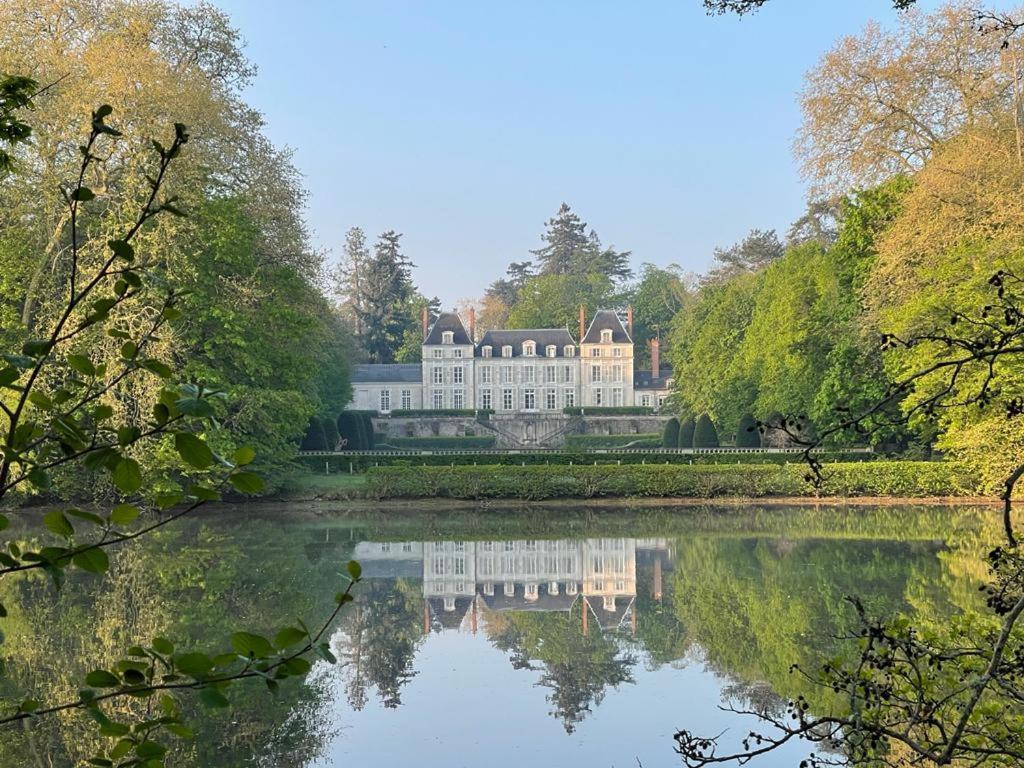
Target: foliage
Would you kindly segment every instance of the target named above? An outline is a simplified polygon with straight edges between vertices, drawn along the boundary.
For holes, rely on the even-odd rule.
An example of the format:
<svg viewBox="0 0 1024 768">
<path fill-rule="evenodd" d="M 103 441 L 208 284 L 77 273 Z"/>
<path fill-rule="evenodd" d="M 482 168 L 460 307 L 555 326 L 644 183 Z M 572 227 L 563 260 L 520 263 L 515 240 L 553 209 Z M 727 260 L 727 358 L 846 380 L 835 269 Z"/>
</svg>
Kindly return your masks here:
<svg viewBox="0 0 1024 768">
<path fill-rule="evenodd" d="M 6 148 L 28 141 L 31 133 L 31 127 L 18 117 L 18 112 L 32 106 L 32 100 L 35 95 L 38 83 L 29 77 L 7 75 L 0 77 L 0 180 L 13 169 L 13 160 Z"/>
<path fill-rule="evenodd" d="M 714 423 L 706 413 L 700 415 L 696 421 L 693 436 L 693 446 L 695 449 L 706 448 L 715 448 L 719 447 L 719 442 L 718 433 Z"/>
<path fill-rule="evenodd" d="M 324 424 L 324 420 L 314 415 L 310 420 L 300 446 L 303 451 L 324 451 L 328 449 L 328 444 Z"/>
<path fill-rule="evenodd" d="M 662 446 L 666 448 L 674 448 L 679 444 L 680 426 L 680 421 L 675 417 L 671 417 L 664 426 L 662 437 Z"/>
<path fill-rule="evenodd" d="M 757 448 L 761 447 L 761 441 L 756 419 L 750 414 L 744 414 L 741 418 L 738 426 L 734 443 L 737 448 Z"/>
<path fill-rule="evenodd" d="M 696 427 L 696 422 L 693 416 L 688 416 L 680 421 L 678 437 L 678 448 L 694 448 L 694 435 Z"/>
<path fill-rule="evenodd" d="M 378 443 L 377 449 L 422 450 L 485 450 L 493 448 L 496 440 L 493 435 L 484 435 L 482 436 L 441 436 L 419 437 L 387 437 Z"/>
<path fill-rule="evenodd" d="M 598 449 L 631 448 L 639 449 L 644 448 L 663 448 L 662 435 L 655 433 L 634 433 L 632 434 L 574 434 L 566 435 L 565 444 L 565 451 L 584 451 Z"/>
</svg>

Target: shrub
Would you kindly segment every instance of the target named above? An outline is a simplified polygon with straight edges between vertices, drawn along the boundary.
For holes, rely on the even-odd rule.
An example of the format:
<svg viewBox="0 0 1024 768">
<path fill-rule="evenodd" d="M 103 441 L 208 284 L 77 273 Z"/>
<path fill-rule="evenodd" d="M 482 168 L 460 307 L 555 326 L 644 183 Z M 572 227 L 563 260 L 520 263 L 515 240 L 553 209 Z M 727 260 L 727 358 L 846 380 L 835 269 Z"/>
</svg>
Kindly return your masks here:
<svg viewBox="0 0 1024 768">
<path fill-rule="evenodd" d="M 677 447 L 690 449 L 694 447 L 694 442 L 695 422 L 693 417 L 687 417 L 680 425 Z"/>
<path fill-rule="evenodd" d="M 323 451 L 327 450 L 327 441 L 323 424 L 319 417 L 314 416 L 310 419 L 307 429 L 300 446 L 302 450 L 315 451 Z"/>
<path fill-rule="evenodd" d="M 693 446 L 695 449 L 706 448 L 715 448 L 719 447 L 719 440 L 716 428 L 709 415 L 705 413 L 697 419 L 693 436 Z"/>
<path fill-rule="evenodd" d="M 673 417 L 665 424 L 662 437 L 662 445 L 666 448 L 676 448 L 679 442 L 680 426 L 679 420 L 675 417 Z"/>
<path fill-rule="evenodd" d="M 366 431 L 366 422 L 371 418 L 366 413 L 350 411 L 344 411 L 338 416 L 337 425 L 340 435 L 346 442 L 344 448 L 348 450 L 367 450 L 371 443 Z"/>
<path fill-rule="evenodd" d="M 321 423 L 324 431 L 327 450 L 336 450 L 339 442 L 340 437 L 336 419 L 332 418 L 322 418 Z"/>
<path fill-rule="evenodd" d="M 744 414 L 740 419 L 735 439 L 735 446 L 738 448 L 757 448 L 761 447 L 761 441 L 756 420 L 751 414 Z"/>
</svg>

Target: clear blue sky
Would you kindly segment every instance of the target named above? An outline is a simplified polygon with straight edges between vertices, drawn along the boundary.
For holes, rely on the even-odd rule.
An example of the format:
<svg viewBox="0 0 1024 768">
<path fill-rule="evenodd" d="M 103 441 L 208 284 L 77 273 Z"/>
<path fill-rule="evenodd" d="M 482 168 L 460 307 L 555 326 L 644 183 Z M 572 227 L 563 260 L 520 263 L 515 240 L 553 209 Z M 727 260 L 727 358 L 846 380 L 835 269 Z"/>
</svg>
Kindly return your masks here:
<svg viewBox="0 0 1024 768">
<path fill-rule="evenodd" d="M 785 229 L 803 211 L 804 189 L 789 147 L 800 120 L 796 97 L 804 73 L 840 35 L 858 32 L 872 17 L 890 25 L 896 17 L 889 0 L 773 0 L 760 12 L 742 19 L 705 16 L 699 0 L 629 1 L 577 0 L 456 1 L 218 0 L 248 42 L 247 53 L 260 70 L 247 98 L 266 115 L 271 140 L 292 147 L 310 193 L 308 219 L 317 243 L 337 257 L 347 228 L 360 225 L 371 238 L 389 227 L 404 233 L 405 251 L 416 264 L 415 279 L 421 289 L 451 307 L 458 299 L 480 296 L 488 283 L 538 245 L 544 222 L 565 200 L 596 230 L 606 244 L 633 251 L 635 262 L 673 263 L 698 272 L 708 265 L 713 247 L 733 243 L 752 227 Z"/>
</svg>

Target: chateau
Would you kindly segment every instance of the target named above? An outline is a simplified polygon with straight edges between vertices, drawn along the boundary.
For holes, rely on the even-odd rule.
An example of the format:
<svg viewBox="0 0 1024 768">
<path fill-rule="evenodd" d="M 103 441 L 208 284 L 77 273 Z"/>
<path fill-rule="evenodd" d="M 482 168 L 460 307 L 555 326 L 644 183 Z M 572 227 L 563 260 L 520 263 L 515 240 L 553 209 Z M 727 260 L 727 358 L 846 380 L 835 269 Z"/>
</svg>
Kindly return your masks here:
<svg viewBox="0 0 1024 768">
<path fill-rule="evenodd" d="M 475 313 L 470 309 L 468 330 L 457 313 L 443 313 L 431 323 L 424 311 L 422 362 L 411 364 L 368 364 L 356 366 L 352 377 L 353 399 L 348 408 L 388 414 L 395 410 L 486 410 L 504 414 L 558 412 L 571 407 L 596 408 L 631 406 L 659 408 L 669 393 L 670 381 L 661 374 L 659 342 L 651 342 L 652 371 L 635 371 L 631 308 L 624 322 L 614 310 L 599 310 L 588 325 L 581 307 L 578 340 L 566 329 L 489 330 L 476 340 Z"/>
</svg>

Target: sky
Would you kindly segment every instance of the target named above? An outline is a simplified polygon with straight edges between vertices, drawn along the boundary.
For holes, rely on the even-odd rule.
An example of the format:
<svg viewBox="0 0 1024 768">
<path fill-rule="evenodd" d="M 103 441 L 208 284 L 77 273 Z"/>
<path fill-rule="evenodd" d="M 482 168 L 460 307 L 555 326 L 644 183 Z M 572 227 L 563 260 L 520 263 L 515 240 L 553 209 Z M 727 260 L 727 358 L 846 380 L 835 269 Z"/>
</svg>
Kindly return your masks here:
<svg viewBox="0 0 1024 768">
<path fill-rule="evenodd" d="M 781 236 L 804 209 L 806 191 L 790 146 L 800 123 L 798 96 L 804 74 L 840 36 L 857 33 L 871 18 L 890 26 L 897 19 L 889 0 L 771 0 L 760 12 L 743 18 L 706 16 L 699 0 L 518 0 L 514 2 L 297 0 L 215 0 L 233 19 L 259 72 L 245 98 L 265 114 L 270 140 L 293 149 L 309 193 L 307 217 L 316 244 L 338 258 L 348 228 L 360 226 L 371 240 L 389 228 L 403 233 L 404 251 L 415 263 L 414 280 L 423 293 L 440 297 L 444 308 L 482 295 L 488 284 L 540 245 L 545 223 L 565 201 L 611 246 L 632 251 L 634 263 L 675 264 L 698 273 L 708 267 L 715 246 L 729 246 L 752 228 L 776 228 Z M 938 1 L 922 0 L 922 9 L 937 8 Z"/>
</svg>

